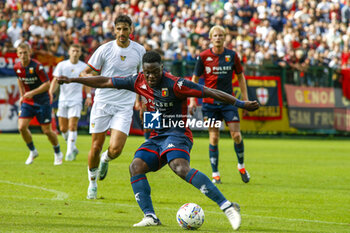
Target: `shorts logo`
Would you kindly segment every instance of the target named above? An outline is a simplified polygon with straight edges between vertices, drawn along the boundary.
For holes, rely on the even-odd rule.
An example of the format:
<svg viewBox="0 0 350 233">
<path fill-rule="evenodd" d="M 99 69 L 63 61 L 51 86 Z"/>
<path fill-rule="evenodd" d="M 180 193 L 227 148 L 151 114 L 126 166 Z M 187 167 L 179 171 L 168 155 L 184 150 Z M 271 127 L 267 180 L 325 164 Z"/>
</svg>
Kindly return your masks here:
<svg viewBox="0 0 350 233">
<path fill-rule="evenodd" d="M 162 88 L 162 92 L 160 93 L 162 93 L 162 97 L 167 97 L 169 95 L 168 90 L 168 88 Z"/>
<path fill-rule="evenodd" d="M 228 62 L 232 61 L 231 60 L 231 56 L 230 55 L 226 55 L 225 57 L 225 61 Z"/>
<path fill-rule="evenodd" d="M 175 147 L 175 145 L 171 143 L 169 144 L 168 144 L 166 148 L 170 148 Z"/>
<path fill-rule="evenodd" d="M 159 129 L 161 126 L 161 115 L 162 115 L 158 110 L 155 112 L 144 112 L 143 119 L 144 117 L 144 123 L 143 125 L 144 129 Z"/>
<path fill-rule="evenodd" d="M 125 61 L 126 57 L 127 56 L 122 56 L 120 55 L 121 60 L 124 61 Z"/>
</svg>

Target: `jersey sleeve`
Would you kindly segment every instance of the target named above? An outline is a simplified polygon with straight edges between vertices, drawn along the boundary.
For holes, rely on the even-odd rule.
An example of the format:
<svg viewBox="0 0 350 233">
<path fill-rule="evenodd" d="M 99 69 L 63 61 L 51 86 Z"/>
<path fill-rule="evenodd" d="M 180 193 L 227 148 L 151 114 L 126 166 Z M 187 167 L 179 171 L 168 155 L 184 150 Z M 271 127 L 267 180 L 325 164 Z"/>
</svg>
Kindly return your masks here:
<svg viewBox="0 0 350 233">
<path fill-rule="evenodd" d="M 141 54 L 140 58 L 141 58 L 139 63 L 137 69 L 138 72 L 142 72 L 143 71 L 142 64 L 142 59 L 144 55 L 146 52 L 145 48 L 143 46 L 141 49 Z"/>
<path fill-rule="evenodd" d="M 61 63 L 58 63 L 54 70 L 52 74 L 54 77 L 58 77 L 61 76 L 62 72 L 61 71 L 61 64 L 63 63 L 59 62 Z"/>
<path fill-rule="evenodd" d="M 116 77 L 112 78 L 112 82 L 115 88 L 120 89 L 124 89 L 129 90 L 135 92 L 135 83 L 138 76 L 137 74 L 134 75 L 126 77 Z"/>
<path fill-rule="evenodd" d="M 36 68 L 36 73 L 39 78 L 41 81 L 43 83 L 50 80 L 47 74 L 44 69 L 43 65 L 42 64 L 38 64 Z"/>
<path fill-rule="evenodd" d="M 240 58 L 238 56 L 236 52 L 234 59 L 234 67 L 233 67 L 236 74 L 241 74 L 243 72 L 243 68 L 241 64 Z"/>
<path fill-rule="evenodd" d="M 195 97 L 202 98 L 203 96 L 203 86 L 201 85 L 182 78 L 181 78 L 175 83 L 174 88 L 174 94 L 178 97 L 182 98 L 191 97 Z"/>
<path fill-rule="evenodd" d="M 194 72 L 193 74 L 199 77 L 203 74 L 204 68 L 204 66 L 201 56 L 198 56 L 197 59 L 195 66 Z"/>
<path fill-rule="evenodd" d="M 87 64 L 90 68 L 97 72 L 100 72 L 104 61 L 103 56 L 102 50 L 103 52 L 102 46 L 100 46 L 92 55 L 89 60 Z"/>
</svg>

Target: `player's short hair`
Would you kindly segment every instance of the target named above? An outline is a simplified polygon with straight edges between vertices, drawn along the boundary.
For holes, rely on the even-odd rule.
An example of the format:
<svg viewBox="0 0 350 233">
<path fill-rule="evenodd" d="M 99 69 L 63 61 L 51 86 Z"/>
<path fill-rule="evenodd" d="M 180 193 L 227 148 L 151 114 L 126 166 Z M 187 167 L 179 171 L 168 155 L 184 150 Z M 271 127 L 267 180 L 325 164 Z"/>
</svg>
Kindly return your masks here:
<svg viewBox="0 0 350 233">
<path fill-rule="evenodd" d="M 72 44 L 71 43 L 70 48 L 76 48 L 81 50 L 82 48 L 80 44 Z"/>
<path fill-rule="evenodd" d="M 161 62 L 161 57 L 159 53 L 155 51 L 149 51 L 145 53 L 142 59 L 142 63 L 152 63 L 156 62 L 160 64 Z"/>
<path fill-rule="evenodd" d="M 31 46 L 26 42 L 21 42 L 17 47 L 17 49 L 21 48 L 22 49 L 26 49 L 31 50 Z"/>
<path fill-rule="evenodd" d="M 226 34 L 225 28 L 219 25 L 216 25 L 212 27 L 209 32 L 209 38 L 211 39 L 212 38 L 212 34 L 213 34 L 215 30 L 221 30 L 224 34 L 225 36 Z"/>
<path fill-rule="evenodd" d="M 127 23 L 131 28 L 132 26 L 132 22 L 131 18 L 127 15 L 119 15 L 115 20 L 114 25 L 117 25 L 119 23 Z"/>
</svg>

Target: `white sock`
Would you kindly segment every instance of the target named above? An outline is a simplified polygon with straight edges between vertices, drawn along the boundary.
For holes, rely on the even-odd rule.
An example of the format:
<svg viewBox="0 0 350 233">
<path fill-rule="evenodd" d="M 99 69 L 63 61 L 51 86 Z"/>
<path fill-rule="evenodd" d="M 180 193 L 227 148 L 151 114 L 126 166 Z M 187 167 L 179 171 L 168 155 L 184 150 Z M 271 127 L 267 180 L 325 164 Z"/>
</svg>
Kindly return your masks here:
<svg viewBox="0 0 350 233">
<path fill-rule="evenodd" d="M 225 210 L 227 208 L 231 205 L 231 202 L 230 201 L 226 201 L 222 204 L 221 204 L 220 208 L 221 210 Z"/>
<path fill-rule="evenodd" d="M 94 168 L 90 169 L 88 167 L 88 177 L 90 184 L 89 182 L 89 187 L 93 187 L 91 188 L 97 187 L 97 178 L 98 168 Z"/>
<path fill-rule="evenodd" d="M 66 132 L 61 132 L 61 134 L 65 141 L 67 142 L 68 136 L 68 131 Z"/>
<path fill-rule="evenodd" d="M 102 161 L 106 163 L 107 163 L 113 159 L 109 157 L 108 154 L 108 150 L 106 150 L 106 151 L 102 153 L 101 158 Z"/>
<path fill-rule="evenodd" d="M 75 148 L 75 145 L 77 137 L 77 131 L 68 131 L 67 149 L 67 154 L 71 154 Z"/>
<path fill-rule="evenodd" d="M 212 177 L 220 176 L 220 173 L 218 172 L 213 172 L 212 175 Z"/>
<path fill-rule="evenodd" d="M 244 163 L 243 164 L 239 164 L 238 162 L 238 166 L 237 166 L 239 170 L 243 168 L 245 168 Z"/>
</svg>

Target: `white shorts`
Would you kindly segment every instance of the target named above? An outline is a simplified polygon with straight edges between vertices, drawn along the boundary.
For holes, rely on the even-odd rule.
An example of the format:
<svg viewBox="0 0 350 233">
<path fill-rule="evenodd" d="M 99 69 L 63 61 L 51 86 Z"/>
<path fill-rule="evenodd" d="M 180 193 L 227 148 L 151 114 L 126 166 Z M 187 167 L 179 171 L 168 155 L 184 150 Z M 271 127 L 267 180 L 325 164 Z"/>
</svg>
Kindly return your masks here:
<svg viewBox="0 0 350 233">
<path fill-rule="evenodd" d="M 130 126 L 132 121 L 133 111 L 133 106 L 119 106 L 95 102 L 92 107 L 90 117 L 90 122 L 89 133 L 99 133 L 104 132 L 111 128 L 121 131 L 127 135 L 129 134 Z"/>
<path fill-rule="evenodd" d="M 58 107 L 57 115 L 58 117 L 69 118 L 67 119 L 74 117 L 80 118 L 82 109 L 82 104 L 77 104 L 70 106 L 63 104 L 59 104 Z"/>
</svg>

